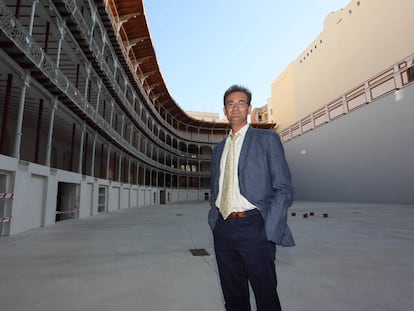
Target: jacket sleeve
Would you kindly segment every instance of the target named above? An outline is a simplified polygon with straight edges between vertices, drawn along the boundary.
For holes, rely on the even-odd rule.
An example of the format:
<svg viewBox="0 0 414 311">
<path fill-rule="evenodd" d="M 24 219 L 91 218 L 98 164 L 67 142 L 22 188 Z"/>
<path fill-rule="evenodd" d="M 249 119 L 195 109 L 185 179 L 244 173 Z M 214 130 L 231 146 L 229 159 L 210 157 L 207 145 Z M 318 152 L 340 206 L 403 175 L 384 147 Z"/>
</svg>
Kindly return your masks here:
<svg viewBox="0 0 414 311">
<path fill-rule="evenodd" d="M 270 205 L 270 209 L 267 216 L 266 223 L 266 229 L 272 241 L 281 246 L 294 246 L 293 238 L 290 230 L 287 224 L 287 210 L 292 205 L 293 199 L 293 187 L 291 183 L 291 173 L 284 153 L 284 149 L 278 135 L 275 134 L 270 137 L 271 142 L 269 144 L 270 147 L 267 153 L 267 159 L 269 164 L 272 186 L 272 195 Z"/>
</svg>

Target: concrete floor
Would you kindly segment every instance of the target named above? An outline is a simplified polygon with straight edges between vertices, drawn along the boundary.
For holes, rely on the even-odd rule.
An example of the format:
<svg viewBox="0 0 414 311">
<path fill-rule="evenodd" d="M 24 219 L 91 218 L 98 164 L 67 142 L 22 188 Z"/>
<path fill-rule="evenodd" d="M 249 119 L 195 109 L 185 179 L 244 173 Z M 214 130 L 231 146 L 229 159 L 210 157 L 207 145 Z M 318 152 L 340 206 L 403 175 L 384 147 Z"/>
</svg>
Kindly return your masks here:
<svg viewBox="0 0 414 311">
<path fill-rule="evenodd" d="M 0 237 L 0 309 L 10 311 L 61 311 L 72 310 L 127 311 L 131 310 L 148 311 L 216 311 L 224 310 L 215 261 L 211 234 L 207 224 L 207 202 L 184 203 L 122 210 L 89 218 L 63 221 L 49 227 L 37 229 L 10 237 Z M 283 308 L 288 311 L 339 311 L 344 310 L 363 311 L 414 311 L 414 206 L 378 205 L 338 203 L 295 202 L 290 211 L 289 221 L 297 243 L 295 248 L 277 248 L 277 270 L 279 281 L 279 292 Z M 193 256 L 188 249 L 205 249 L 211 256 Z M 304 218 L 303 214 L 311 212 L 315 215 Z M 329 213 L 325 219 L 323 213 Z"/>
</svg>

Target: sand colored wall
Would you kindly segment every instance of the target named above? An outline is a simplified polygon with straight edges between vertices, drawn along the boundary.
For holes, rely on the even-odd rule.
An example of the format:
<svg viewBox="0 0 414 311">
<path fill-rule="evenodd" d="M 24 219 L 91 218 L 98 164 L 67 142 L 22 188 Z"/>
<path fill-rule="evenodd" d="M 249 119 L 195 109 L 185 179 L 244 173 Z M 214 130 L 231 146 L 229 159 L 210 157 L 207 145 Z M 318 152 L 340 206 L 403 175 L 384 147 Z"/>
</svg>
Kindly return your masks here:
<svg viewBox="0 0 414 311">
<path fill-rule="evenodd" d="M 278 132 L 346 92 L 362 82 L 379 73 L 385 68 L 408 56 L 414 52 L 414 32 L 413 21 L 414 1 L 408 0 L 385 1 L 371 0 L 352 0 L 345 8 L 328 14 L 324 22 L 324 29 L 320 34 L 288 67 L 275 81 L 272 85 L 272 96 L 269 102 L 269 110 L 275 111 L 274 120 L 279 124 Z"/>
<path fill-rule="evenodd" d="M 289 64 L 287 68 L 283 72 L 272 84 L 271 91 L 271 97 L 268 102 L 268 109 L 269 121 L 277 123 L 277 131 L 285 128 L 295 122 L 297 113 L 296 108 L 295 102 L 296 102 L 295 96 L 294 83 L 294 74 L 293 65 Z"/>
</svg>

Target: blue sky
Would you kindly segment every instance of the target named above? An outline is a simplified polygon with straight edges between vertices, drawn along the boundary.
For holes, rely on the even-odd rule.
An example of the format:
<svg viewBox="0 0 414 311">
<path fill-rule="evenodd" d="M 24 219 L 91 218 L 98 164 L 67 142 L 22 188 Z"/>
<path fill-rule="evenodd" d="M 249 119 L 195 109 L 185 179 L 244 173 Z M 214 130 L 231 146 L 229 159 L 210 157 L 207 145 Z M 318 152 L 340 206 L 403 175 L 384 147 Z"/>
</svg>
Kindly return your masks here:
<svg viewBox="0 0 414 311">
<path fill-rule="evenodd" d="M 272 83 L 287 66 L 291 62 L 295 60 L 322 31 L 325 17 L 330 13 L 346 7 L 351 0 L 219 0 L 215 1 L 199 0 L 144 0 L 145 12 L 159 66 L 170 94 L 183 110 L 217 112 L 222 116 L 222 95 L 231 84 L 241 84 L 249 88 L 253 93 L 252 103 L 253 107 L 260 107 L 266 104 L 271 94 L 270 89 Z"/>
</svg>

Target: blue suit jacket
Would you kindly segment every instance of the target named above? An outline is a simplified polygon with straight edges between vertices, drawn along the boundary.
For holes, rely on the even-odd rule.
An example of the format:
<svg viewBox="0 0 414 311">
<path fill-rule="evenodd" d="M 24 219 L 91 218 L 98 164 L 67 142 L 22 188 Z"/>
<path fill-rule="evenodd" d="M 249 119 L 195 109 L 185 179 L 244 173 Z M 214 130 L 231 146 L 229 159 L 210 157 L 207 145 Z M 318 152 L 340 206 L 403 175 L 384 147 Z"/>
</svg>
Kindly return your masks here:
<svg viewBox="0 0 414 311">
<path fill-rule="evenodd" d="M 265 228 L 268 239 L 281 246 L 294 246 L 295 243 L 290 230 L 287 224 L 287 210 L 293 201 L 293 188 L 291 184 L 291 177 L 289 168 L 285 158 L 283 146 L 277 134 L 269 130 L 257 129 L 250 126 L 246 133 L 240 154 L 238 167 L 239 185 L 241 194 L 251 203 L 257 207 L 261 213 L 265 223 Z M 208 218 L 209 224 L 212 230 L 214 229 L 219 213 L 215 203 L 219 189 L 220 161 L 226 141 L 222 140 L 213 150 L 211 169 L 211 184 L 210 207 Z"/>
</svg>

